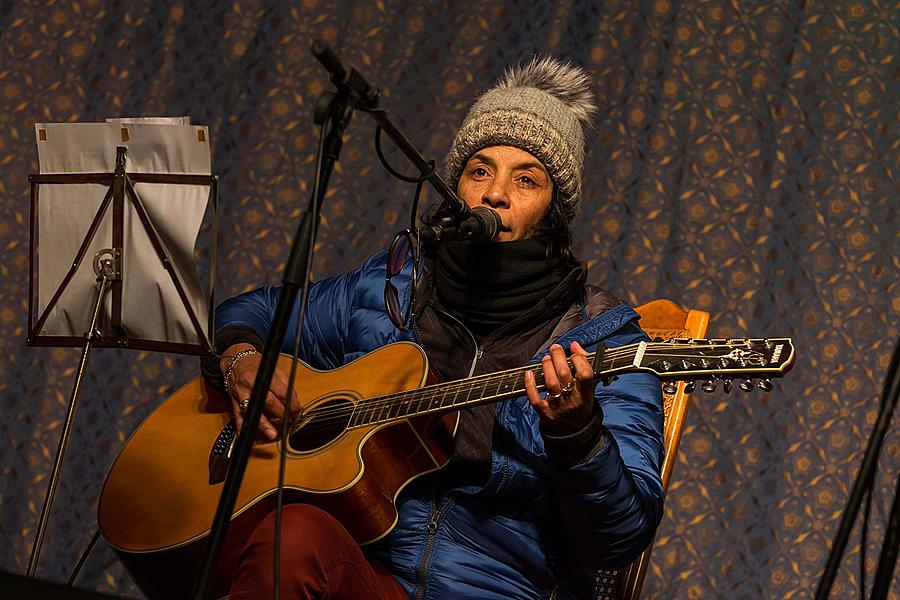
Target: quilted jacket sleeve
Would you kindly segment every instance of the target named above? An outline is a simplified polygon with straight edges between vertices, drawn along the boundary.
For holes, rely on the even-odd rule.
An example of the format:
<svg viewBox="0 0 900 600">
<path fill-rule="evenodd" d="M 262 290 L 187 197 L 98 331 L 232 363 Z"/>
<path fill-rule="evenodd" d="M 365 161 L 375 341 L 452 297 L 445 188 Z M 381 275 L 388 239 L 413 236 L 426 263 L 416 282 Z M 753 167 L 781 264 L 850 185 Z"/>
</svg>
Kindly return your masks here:
<svg viewBox="0 0 900 600">
<path fill-rule="evenodd" d="M 351 315 L 362 270 L 358 269 L 335 277 L 324 279 L 313 284 L 310 289 L 301 343 L 301 359 L 317 368 L 333 368 L 341 364 L 348 331 L 348 321 Z M 265 339 L 273 319 L 281 290 L 281 286 L 264 286 L 224 301 L 216 310 L 216 327 L 217 335 L 226 329 L 245 328 L 255 332 L 261 339 Z M 298 298 L 293 308 L 281 351 L 289 353 L 293 351 L 300 302 Z"/>
<path fill-rule="evenodd" d="M 628 564 L 650 543 L 662 516 L 662 488 L 660 473 L 663 451 L 663 420 L 661 387 L 658 378 L 648 373 L 629 373 L 622 375 L 607 387 L 598 382 L 596 389 L 596 399 L 603 412 L 603 434 L 599 445 L 581 462 L 573 466 L 555 465 L 551 470 L 558 491 L 561 517 L 570 546 L 576 551 L 582 565 L 593 568 L 612 569 Z M 646 336 L 633 320 L 603 340 L 612 353 L 617 346 L 647 340 Z"/>
</svg>

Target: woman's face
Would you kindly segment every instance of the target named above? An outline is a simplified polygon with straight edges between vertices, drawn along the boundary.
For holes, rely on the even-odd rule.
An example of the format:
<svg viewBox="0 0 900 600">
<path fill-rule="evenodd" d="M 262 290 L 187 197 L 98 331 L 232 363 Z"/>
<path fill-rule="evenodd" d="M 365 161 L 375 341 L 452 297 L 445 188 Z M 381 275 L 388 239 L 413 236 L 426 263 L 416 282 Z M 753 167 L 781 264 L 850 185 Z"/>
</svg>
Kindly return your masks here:
<svg viewBox="0 0 900 600">
<path fill-rule="evenodd" d="M 547 171 L 540 161 L 527 151 L 511 146 L 491 146 L 478 151 L 467 161 L 459 181 L 457 192 L 470 208 L 484 206 L 495 210 L 501 216 L 502 226 L 496 241 L 509 241 L 531 237 L 536 227 L 550 207 L 553 193 L 553 183 Z"/>
</svg>

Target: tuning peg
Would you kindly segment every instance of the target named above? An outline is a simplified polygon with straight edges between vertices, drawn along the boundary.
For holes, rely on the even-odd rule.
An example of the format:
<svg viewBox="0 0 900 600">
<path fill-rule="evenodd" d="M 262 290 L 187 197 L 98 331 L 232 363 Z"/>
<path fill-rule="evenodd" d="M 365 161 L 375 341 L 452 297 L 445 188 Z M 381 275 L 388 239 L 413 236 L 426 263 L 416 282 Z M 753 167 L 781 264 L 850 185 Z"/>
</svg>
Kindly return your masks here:
<svg viewBox="0 0 900 600">
<path fill-rule="evenodd" d="M 765 392 L 769 392 L 773 389 L 773 385 L 769 378 L 764 378 L 759 381 L 757 385 L 761 390 Z"/>
<path fill-rule="evenodd" d="M 716 384 L 714 380 L 710 379 L 704 381 L 701 385 L 702 390 L 707 393 L 713 393 L 716 389 Z"/>
<path fill-rule="evenodd" d="M 745 379 L 739 382 L 739 386 L 741 390 L 745 392 L 749 392 L 753 390 L 754 385 L 751 379 Z"/>
<path fill-rule="evenodd" d="M 723 381 L 723 392 L 727 394 L 729 394 L 732 389 L 733 384 L 731 380 L 730 379 L 726 379 L 724 380 Z"/>
<path fill-rule="evenodd" d="M 674 382 L 670 381 L 666 381 L 663 385 L 662 390 L 667 394 L 675 394 L 677 390 L 677 386 Z"/>
<path fill-rule="evenodd" d="M 696 382 L 694 381 L 689 381 L 685 386 L 684 391 L 686 394 L 690 394 L 694 391 L 696 386 Z"/>
</svg>

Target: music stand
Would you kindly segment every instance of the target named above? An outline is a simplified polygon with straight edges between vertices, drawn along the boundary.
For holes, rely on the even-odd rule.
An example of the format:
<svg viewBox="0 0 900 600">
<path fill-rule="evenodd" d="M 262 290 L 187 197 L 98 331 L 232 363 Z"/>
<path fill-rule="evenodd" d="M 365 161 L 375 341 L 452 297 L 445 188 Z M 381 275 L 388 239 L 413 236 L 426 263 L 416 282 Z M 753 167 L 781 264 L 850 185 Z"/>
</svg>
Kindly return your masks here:
<svg viewBox="0 0 900 600">
<path fill-rule="evenodd" d="M 213 329 L 218 178 L 211 174 L 207 127 L 121 120 L 108 123 L 35 124 L 41 173 L 31 175 L 31 221 L 29 265 L 28 346 L 79 346 L 83 347 L 26 575 L 34 576 L 91 347 L 127 348 L 197 355 L 214 352 L 210 334 Z M 207 208 L 211 208 L 209 286 L 204 295 L 194 260 L 194 249 Z M 92 272 L 82 268 L 83 260 L 93 253 Z M 39 202 L 42 187 L 44 204 Z"/>
</svg>

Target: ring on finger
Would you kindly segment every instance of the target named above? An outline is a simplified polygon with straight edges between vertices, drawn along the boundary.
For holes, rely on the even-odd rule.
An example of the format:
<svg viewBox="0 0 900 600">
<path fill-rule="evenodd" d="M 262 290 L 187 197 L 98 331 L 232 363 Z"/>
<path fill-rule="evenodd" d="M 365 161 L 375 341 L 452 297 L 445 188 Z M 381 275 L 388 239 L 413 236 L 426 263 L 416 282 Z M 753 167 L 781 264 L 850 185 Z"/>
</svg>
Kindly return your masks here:
<svg viewBox="0 0 900 600">
<path fill-rule="evenodd" d="M 241 414 L 245 413 L 248 407 L 249 403 L 249 398 L 245 398 L 239 402 L 239 407 Z"/>
<path fill-rule="evenodd" d="M 562 392 L 553 394 L 548 392 L 547 395 L 547 399 L 556 400 L 560 398 L 563 394 Z"/>
<path fill-rule="evenodd" d="M 562 387 L 560 391 L 562 395 L 567 395 L 572 392 L 575 386 L 575 381 L 573 380 L 569 382 L 569 383 Z"/>
</svg>

